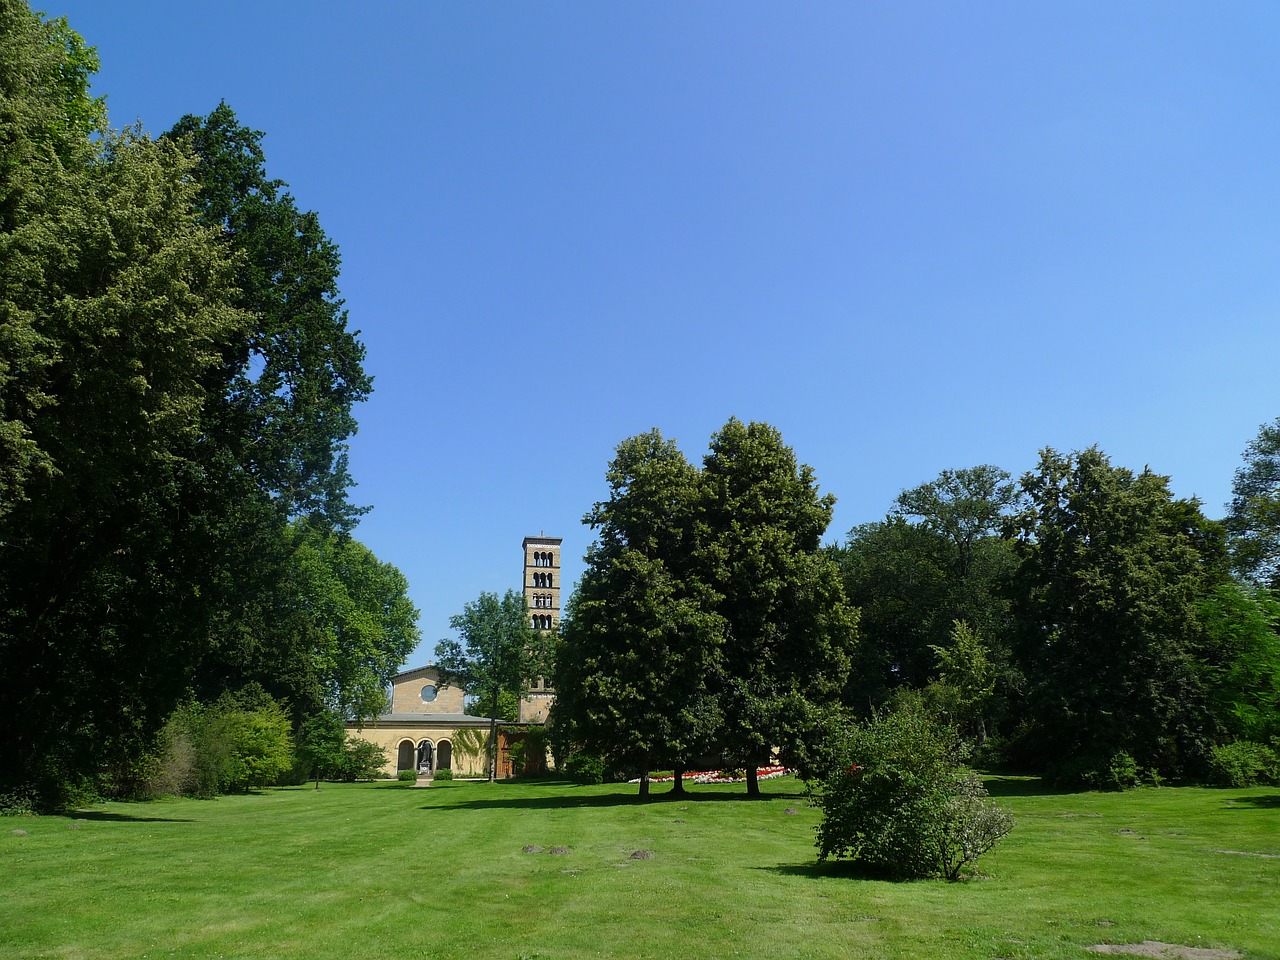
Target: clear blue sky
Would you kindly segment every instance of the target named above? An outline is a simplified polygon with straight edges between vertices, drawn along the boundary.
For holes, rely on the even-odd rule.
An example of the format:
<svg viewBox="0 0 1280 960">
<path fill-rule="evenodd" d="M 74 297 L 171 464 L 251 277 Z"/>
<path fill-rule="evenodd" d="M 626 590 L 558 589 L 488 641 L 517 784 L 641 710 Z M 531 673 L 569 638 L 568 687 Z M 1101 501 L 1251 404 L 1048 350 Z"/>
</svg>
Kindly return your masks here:
<svg viewBox="0 0 1280 960">
<path fill-rule="evenodd" d="M 412 663 L 424 662 L 466 600 L 518 585 L 523 535 L 562 535 L 568 582 L 592 536 L 579 520 L 604 491 L 603 470 L 620 439 L 657 426 L 696 460 L 728 416 L 772 422 L 839 502 L 828 539 L 883 515 L 898 492 L 950 469 L 991 462 L 1019 475 L 1045 445 L 1068 451 L 1099 443 L 1116 464 L 1170 474 L 1174 490 L 1220 517 L 1244 446 L 1280 409 L 1277 361 L 1280 272 L 1280 4 L 1260 3 L 540 3 L 165 2 L 48 0 L 102 55 L 97 83 L 116 127 L 139 120 L 153 134 L 226 98 L 244 123 L 264 131 L 269 167 L 320 220 L 343 253 L 342 289 L 377 383 L 351 447 L 356 500 L 374 507 L 356 535 L 409 577 L 425 640 Z"/>
</svg>

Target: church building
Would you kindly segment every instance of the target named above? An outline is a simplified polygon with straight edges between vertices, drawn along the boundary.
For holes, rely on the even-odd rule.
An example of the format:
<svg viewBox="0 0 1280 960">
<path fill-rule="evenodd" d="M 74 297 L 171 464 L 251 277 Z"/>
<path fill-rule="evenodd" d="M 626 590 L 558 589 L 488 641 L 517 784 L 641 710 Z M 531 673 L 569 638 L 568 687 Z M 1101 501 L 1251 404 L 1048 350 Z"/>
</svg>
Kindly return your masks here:
<svg viewBox="0 0 1280 960">
<path fill-rule="evenodd" d="M 488 738 L 490 719 L 464 714 L 464 691 L 441 682 L 439 672 L 429 665 L 403 671 L 393 677 L 389 711 L 360 725 L 347 723 L 347 733 L 383 747 L 389 759 L 383 775 L 393 777 L 404 770 L 415 770 L 423 777 L 448 768 L 460 777 L 485 776 L 483 751 L 474 751 L 474 745 Z M 540 536 L 524 538 L 523 592 L 533 628 L 547 634 L 557 630 L 560 618 L 561 576 L 560 559 L 562 539 Z M 535 680 L 519 702 L 518 724 L 543 724 L 555 695 L 545 678 Z M 509 762 L 504 764 L 505 744 L 499 744 L 499 772 L 511 773 Z"/>
</svg>

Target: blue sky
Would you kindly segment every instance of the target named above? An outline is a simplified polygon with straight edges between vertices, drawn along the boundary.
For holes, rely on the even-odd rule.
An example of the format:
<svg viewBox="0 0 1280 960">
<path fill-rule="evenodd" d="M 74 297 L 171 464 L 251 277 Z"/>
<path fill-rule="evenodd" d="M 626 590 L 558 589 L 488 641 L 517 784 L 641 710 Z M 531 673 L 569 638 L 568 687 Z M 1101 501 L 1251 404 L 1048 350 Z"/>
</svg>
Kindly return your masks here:
<svg viewBox="0 0 1280 960">
<path fill-rule="evenodd" d="M 315 210 L 344 257 L 341 287 L 376 381 L 351 447 L 356 501 L 373 506 L 356 535 L 406 574 L 421 617 L 423 662 L 466 600 L 518 585 L 523 535 L 563 536 L 566 583 L 577 577 L 591 535 L 580 518 L 605 492 L 604 469 L 620 439 L 657 426 L 696 460 L 728 417 L 772 422 L 839 502 L 828 539 L 883 515 L 898 492 L 950 469 L 991 462 L 1020 475 L 1043 448 L 1102 447 L 1119 466 L 1151 466 L 1220 517 L 1245 444 L 1280 411 L 1276 327 L 1280 290 L 1280 6 L 1269 3 L 456 3 L 244 2 L 182 4 L 120 0 L 47 0 L 46 13 L 66 16 L 103 58 L 93 92 L 107 95 L 112 123 L 161 133 L 185 113 L 206 114 L 224 98 L 246 124 L 264 131 L 269 173 L 288 182 L 301 207 Z"/>
</svg>

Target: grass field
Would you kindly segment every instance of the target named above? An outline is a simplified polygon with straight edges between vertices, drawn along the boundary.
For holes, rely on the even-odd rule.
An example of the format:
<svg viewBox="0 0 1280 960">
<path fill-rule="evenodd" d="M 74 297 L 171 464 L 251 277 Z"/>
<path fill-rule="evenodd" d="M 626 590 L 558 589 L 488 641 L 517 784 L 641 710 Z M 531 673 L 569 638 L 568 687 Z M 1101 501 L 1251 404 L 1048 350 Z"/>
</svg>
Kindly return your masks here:
<svg viewBox="0 0 1280 960">
<path fill-rule="evenodd" d="M 635 804 L 628 786 L 579 787 L 561 783 L 451 784 L 416 790 L 396 784 L 328 785 L 204 801 L 104 804 L 71 817 L 0 819 L 0 957 L 81 958 L 535 958 L 625 957 L 896 958 L 1087 958 L 1089 944 L 1152 941 L 1240 950 L 1246 957 L 1280 959 L 1280 791 L 1167 788 L 1116 794 L 1052 794 L 1033 781 L 995 780 L 990 787 L 1018 819 L 1013 834 L 980 862 L 982 875 L 967 882 L 886 883 L 853 878 L 844 867 L 816 865 L 813 828 L 818 818 L 794 780 L 763 782 L 764 800 L 747 801 L 740 787 L 697 787 L 688 799 Z"/>
</svg>

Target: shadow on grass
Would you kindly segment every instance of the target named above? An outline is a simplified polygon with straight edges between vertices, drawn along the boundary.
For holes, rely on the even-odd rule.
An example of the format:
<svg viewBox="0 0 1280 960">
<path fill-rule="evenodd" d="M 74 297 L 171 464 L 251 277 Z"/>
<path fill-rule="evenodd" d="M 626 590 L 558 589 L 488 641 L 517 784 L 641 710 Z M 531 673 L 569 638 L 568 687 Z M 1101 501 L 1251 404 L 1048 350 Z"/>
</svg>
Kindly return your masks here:
<svg viewBox="0 0 1280 960">
<path fill-rule="evenodd" d="M 68 816 L 67 819 L 103 822 L 164 823 L 192 823 L 196 821 L 186 818 L 177 818 L 134 816 L 115 812 L 95 811 L 79 811 Z"/>
<path fill-rule="evenodd" d="M 1229 798 L 1228 804 L 1240 807 L 1253 807 L 1267 809 L 1280 809 L 1280 794 L 1271 794 L 1271 795 Z"/>
<path fill-rule="evenodd" d="M 670 803 L 734 802 L 755 804 L 781 801 L 790 803 L 807 800 L 804 792 L 784 793 L 769 793 L 757 798 L 748 797 L 745 793 L 717 793 L 693 791 L 677 794 L 667 791 L 651 794 L 647 801 L 640 799 L 635 792 L 600 794 L 562 794 L 550 796 L 501 795 L 502 787 L 510 785 L 500 781 L 492 785 L 495 790 L 495 796 L 450 803 L 447 810 L 485 810 L 489 809 L 530 810 L 588 808 L 602 808 L 622 806 L 659 806 Z M 440 809 L 435 806 L 422 809 Z M 546 784 L 553 781 L 539 781 Z"/>
<path fill-rule="evenodd" d="M 822 862 L 810 862 L 794 864 L 781 864 L 770 866 L 760 866 L 751 868 L 783 876 L 792 876 L 818 880 L 826 879 L 872 881 L 892 881 L 882 872 L 870 871 L 862 866 L 846 860 Z M 913 882 L 911 881 L 893 881 L 897 882 Z"/>
<path fill-rule="evenodd" d="M 998 776 L 985 777 L 983 781 L 989 795 L 994 797 L 1055 796 L 1087 792 L 1079 788 L 1066 787 L 1052 784 L 1039 777 L 1017 776 Z"/>
</svg>

